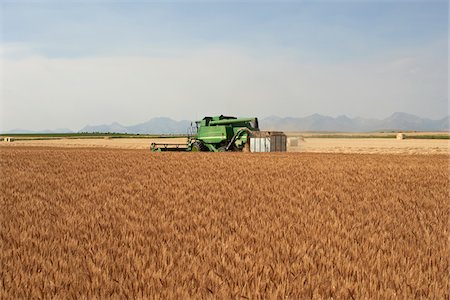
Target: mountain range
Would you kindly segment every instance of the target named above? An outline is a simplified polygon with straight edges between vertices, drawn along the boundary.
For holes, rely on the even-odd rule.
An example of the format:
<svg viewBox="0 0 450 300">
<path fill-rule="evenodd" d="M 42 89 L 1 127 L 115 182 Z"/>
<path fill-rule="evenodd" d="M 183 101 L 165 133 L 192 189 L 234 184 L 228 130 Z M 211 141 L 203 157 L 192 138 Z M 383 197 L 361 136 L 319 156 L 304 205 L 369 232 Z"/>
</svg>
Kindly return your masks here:
<svg viewBox="0 0 450 300">
<path fill-rule="evenodd" d="M 183 134 L 187 133 L 187 129 L 190 127 L 191 121 L 184 120 L 180 121 L 176 121 L 170 118 L 162 117 L 153 118 L 146 122 L 130 126 L 124 126 L 116 122 L 110 124 L 96 125 L 93 126 L 89 125 L 83 128 L 78 132 L 99 132 L 104 133 L 108 132 L 121 133 L 144 134 Z"/>
<path fill-rule="evenodd" d="M 2 133 L 11 134 L 39 134 L 43 133 L 50 134 L 69 133 L 73 133 L 75 132 L 67 128 L 63 128 L 53 129 L 52 130 L 48 129 L 36 131 L 32 130 L 16 128 Z"/>
<path fill-rule="evenodd" d="M 382 131 L 450 131 L 449 117 L 437 120 L 419 117 L 415 115 L 399 112 L 397 112 L 384 119 L 358 118 L 350 118 L 344 115 L 336 117 L 325 116 L 318 114 L 314 114 L 309 116 L 296 118 L 271 116 L 259 120 L 260 130 L 266 130 L 289 131 L 318 131 L 341 132 L 359 132 Z M 178 121 L 168 118 L 160 117 L 158 118 L 153 118 L 146 122 L 130 126 L 125 126 L 115 122 L 110 124 L 94 125 L 89 125 L 77 131 L 91 133 L 95 132 L 104 133 L 121 133 L 144 134 L 185 134 L 190 126 L 191 122 L 186 120 Z M 73 131 L 63 128 L 58 130 L 33 131 L 18 129 L 12 130 L 6 133 L 70 133 Z"/>
<path fill-rule="evenodd" d="M 350 118 L 344 115 L 336 117 L 325 116 L 316 114 L 301 118 L 282 118 L 274 116 L 265 118 L 260 121 L 260 127 L 265 130 L 296 131 L 320 131 L 343 132 L 359 132 L 382 131 L 449 131 L 449 116 L 442 119 L 434 120 L 426 118 L 422 118 L 411 114 L 397 112 L 384 119 L 354 118 Z"/>
</svg>

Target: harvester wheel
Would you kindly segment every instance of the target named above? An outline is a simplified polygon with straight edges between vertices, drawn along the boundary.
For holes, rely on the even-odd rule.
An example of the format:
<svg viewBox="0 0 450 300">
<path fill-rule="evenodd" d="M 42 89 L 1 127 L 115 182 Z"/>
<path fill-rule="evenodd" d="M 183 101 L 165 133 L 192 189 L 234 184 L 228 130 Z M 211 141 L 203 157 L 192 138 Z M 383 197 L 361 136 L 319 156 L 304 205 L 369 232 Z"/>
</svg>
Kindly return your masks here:
<svg viewBox="0 0 450 300">
<path fill-rule="evenodd" d="M 191 151 L 194 152 L 206 151 L 205 150 L 205 148 L 202 142 L 200 141 L 195 141 L 192 145 Z"/>
</svg>

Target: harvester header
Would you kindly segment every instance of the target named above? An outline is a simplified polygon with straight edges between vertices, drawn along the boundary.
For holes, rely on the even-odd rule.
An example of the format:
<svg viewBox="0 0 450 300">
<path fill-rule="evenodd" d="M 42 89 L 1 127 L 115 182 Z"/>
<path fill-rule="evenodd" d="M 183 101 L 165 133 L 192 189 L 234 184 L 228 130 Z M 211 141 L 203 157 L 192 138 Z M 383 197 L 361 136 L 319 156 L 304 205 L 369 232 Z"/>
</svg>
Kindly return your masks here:
<svg viewBox="0 0 450 300">
<path fill-rule="evenodd" d="M 191 123 L 191 127 L 188 131 L 188 136 L 186 144 L 158 144 L 154 143 L 150 146 L 152 151 L 200 151 L 219 152 L 230 151 L 263 152 L 286 151 L 286 136 L 280 132 L 274 132 L 260 131 L 257 117 L 238 118 L 230 116 L 219 115 L 221 116 L 205 117 L 201 120 Z"/>
</svg>

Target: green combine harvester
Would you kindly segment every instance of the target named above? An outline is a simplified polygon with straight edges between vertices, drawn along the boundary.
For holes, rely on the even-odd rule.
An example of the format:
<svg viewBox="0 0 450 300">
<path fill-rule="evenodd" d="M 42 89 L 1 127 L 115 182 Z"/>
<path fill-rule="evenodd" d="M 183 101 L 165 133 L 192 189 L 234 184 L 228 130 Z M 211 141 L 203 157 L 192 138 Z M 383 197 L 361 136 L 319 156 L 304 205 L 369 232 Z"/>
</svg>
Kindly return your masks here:
<svg viewBox="0 0 450 300">
<path fill-rule="evenodd" d="M 199 121 L 196 121 L 194 126 L 190 128 L 186 144 L 162 143 L 151 143 L 151 151 L 207 151 L 214 152 L 237 151 L 249 150 L 249 139 L 250 135 L 260 132 L 257 118 L 239 118 L 220 115 L 213 117 L 206 117 Z"/>
</svg>

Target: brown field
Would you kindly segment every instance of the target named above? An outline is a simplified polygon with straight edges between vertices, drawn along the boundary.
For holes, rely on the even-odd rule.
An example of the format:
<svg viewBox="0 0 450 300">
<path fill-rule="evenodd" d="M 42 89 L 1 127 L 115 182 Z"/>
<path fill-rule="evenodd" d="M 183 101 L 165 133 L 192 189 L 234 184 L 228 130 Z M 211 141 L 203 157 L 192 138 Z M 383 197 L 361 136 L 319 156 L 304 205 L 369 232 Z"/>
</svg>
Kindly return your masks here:
<svg viewBox="0 0 450 300">
<path fill-rule="evenodd" d="M 440 139 L 412 139 L 400 140 L 384 138 L 314 138 L 306 137 L 299 139 L 298 147 L 288 147 L 288 152 L 305 152 L 328 153 L 361 153 L 406 154 L 450 154 L 450 140 Z M 19 146 L 48 147 L 81 148 L 79 147 L 100 148 L 143 149 L 149 149 L 151 142 L 162 143 L 186 143 L 186 138 L 164 138 L 160 139 L 150 138 L 114 138 L 110 139 L 100 138 L 91 138 L 87 139 L 79 138 L 66 138 L 68 139 L 28 140 L 20 140 L 9 143 L 5 142 L 0 142 L 0 146 L 7 147 Z M 296 136 L 289 135 L 290 139 Z"/>
<path fill-rule="evenodd" d="M 305 138 L 304 140 L 299 142 L 299 147 L 291 147 L 287 149 L 292 152 L 304 152 L 327 153 L 341 153 L 390 154 L 450 154 L 450 140 L 416 139 L 406 140 L 402 140 L 378 138 Z"/>
<path fill-rule="evenodd" d="M 357 298 L 361 299 L 410 298 L 449 299 L 448 221 L 449 209 L 449 155 L 384 155 L 289 153 L 265 154 L 219 153 L 154 153 L 138 150 L 0 147 L 0 298 L 210 298 Z"/>
<path fill-rule="evenodd" d="M 305 138 L 312 137 L 318 137 L 323 136 L 330 137 L 337 136 L 353 138 L 362 136 L 381 137 L 395 137 L 401 131 L 384 132 L 325 132 L 321 131 L 313 132 L 315 131 L 307 132 L 303 132 L 289 131 L 285 132 L 288 137 L 292 137 L 301 136 Z M 407 137 L 413 138 L 417 137 L 426 136 L 441 137 L 447 138 L 450 136 L 450 132 L 446 131 L 402 131 L 402 133 Z"/>
<path fill-rule="evenodd" d="M 157 143 L 186 143 L 188 138 L 65 138 L 59 139 L 46 139 L 42 140 L 36 139 L 22 140 L 18 140 L 10 143 L 6 142 L 0 142 L 0 146 L 17 146 L 21 147 L 25 146 L 42 147 L 72 147 L 78 148 L 82 147 L 95 148 L 109 148 L 132 149 L 150 149 L 150 144 L 154 142 Z"/>
</svg>

